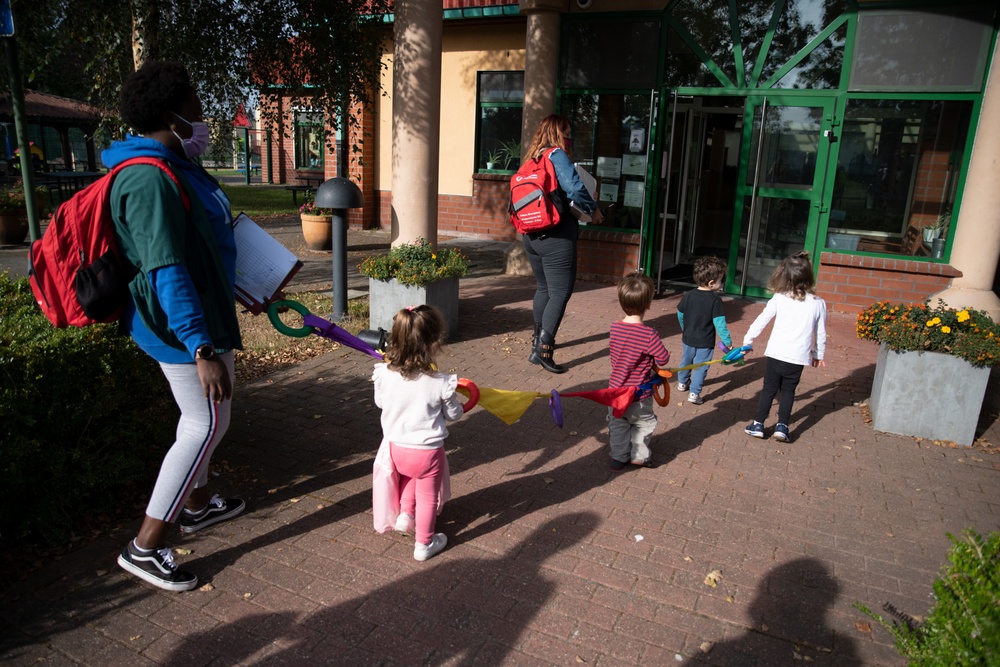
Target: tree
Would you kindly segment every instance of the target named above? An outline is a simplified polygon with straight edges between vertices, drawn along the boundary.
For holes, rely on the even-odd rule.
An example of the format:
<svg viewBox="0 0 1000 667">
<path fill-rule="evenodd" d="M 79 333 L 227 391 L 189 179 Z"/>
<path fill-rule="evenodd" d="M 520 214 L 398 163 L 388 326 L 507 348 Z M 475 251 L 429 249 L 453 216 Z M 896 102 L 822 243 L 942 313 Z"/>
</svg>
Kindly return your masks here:
<svg viewBox="0 0 1000 667">
<path fill-rule="evenodd" d="M 391 0 L 123 0 L 97 3 L 92 0 L 11 0 L 26 87 L 89 101 L 102 110 L 104 132 L 118 136 L 123 129 L 117 114 L 118 99 L 124 79 L 147 59 L 176 59 L 187 67 L 201 95 L 206 117 L 232 118 L 240 102 L 283 90 L 295 97 L 295 103 L 319 110 L 336 125 L 342 103 L 367 102 L 378 89 L 382 41 L 387 34 L 382 18 L 391 8 Z M 278 128 L 278 118 L 267 119 Z"/>
</svg>

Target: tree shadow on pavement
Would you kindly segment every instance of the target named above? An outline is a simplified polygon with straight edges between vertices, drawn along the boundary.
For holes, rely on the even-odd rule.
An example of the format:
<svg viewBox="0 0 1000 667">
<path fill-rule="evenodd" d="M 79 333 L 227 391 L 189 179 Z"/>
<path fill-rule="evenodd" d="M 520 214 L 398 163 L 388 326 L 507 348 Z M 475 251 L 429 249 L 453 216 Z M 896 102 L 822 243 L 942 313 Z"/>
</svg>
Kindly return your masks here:
<svg viewBox="0 0 1000 667">
<path fill-rule="evenodd" d="M 832 608 L 841 588 L 826 566 L 816 559 L 803 557 L 785 563 L 769 571 L 760 582 L 748 611 L 751 625 L 738 636 L 702 650 L 684 663 L 690 667 L 698 665 L 739 666 L 808 664 L 817 666 L 846 667 L 863 664 L 857 657 L 854 639 L 839 634 L 830 627 L 826 618 L 828 610 Z"/>
<path fill-rule="evenodd" d="M 426 563 L 408 563 L 411 573 L 373 588 L 370 577 L 362 573 L 355 589 L 350 580 L 335 584 L 314 581 L 294 592 L 322 605 L 319 610 L 308 614 L 258 612 L 186 638 L 165 660 L 164 665 L 188 666 L 195 657 L 204 665 L 214 657 L 222 664 L 293 665 L 355 665 L 500 664 L 523 639 L 526 629 L 554 595 L 561 568 L 546 563 L 568 549 L 586 541 L 600 523 L 598 515 L 589 511 L 562 515 L 544 523 L 499 557 L 451 558 L 448 550 Z M 399 537 L 395 555 L 405 559 L 413 548 L 410 538 Z"/>
</svg>

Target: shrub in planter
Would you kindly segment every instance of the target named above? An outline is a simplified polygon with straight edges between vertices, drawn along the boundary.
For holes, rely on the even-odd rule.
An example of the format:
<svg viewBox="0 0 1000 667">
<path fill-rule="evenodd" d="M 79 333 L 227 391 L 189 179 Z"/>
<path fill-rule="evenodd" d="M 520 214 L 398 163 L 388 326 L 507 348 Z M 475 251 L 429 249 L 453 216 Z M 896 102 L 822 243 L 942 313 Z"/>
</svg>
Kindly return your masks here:
<svg viewBox="0 0 1000 667">
<path fill-rule="evenodd" d="M 420 238 L 413 244 L 402 244 L 391 248 L 388 254 L 371 256 L 362 261 L 358 266 L 359 272 L 364 276 L 377 280 L 385 281 L 394 280 L 403 285 L 422 286 L 446 278 L 460 278 L 466 275 L 470 261 L 457 249 L 447 248 L 436 249 L 427 239 Z"/>
<path fill-rule="evenodd" d="M 966 530 L 962 541 L 949 534 L 952 544 L 949 554 L 949 563 L 933 584 L 935 603 L 922 623 L 887 602 L 882 608 L 891 616 L 890 620 L 874 612 L 857 602 L 854 606 L 876 620 L 893 635 L 898 652 L 910 661 L 910 665 L 950 667 L 988 666 L 1000 664 L 1000 533 L 994 532 L 985 539 L 972 530 Z"/>
<path fill-rule="evenodd" d="M 21 541 L 41 539 L 52 544 L 64 542 L 82 516 L 101 514 L 125 502 L 132 505 L 145 499 L 123 495 L 128 484 L 149 478 L 157 469 L 176 423 L 176 412 L 165 380 L 155 363 L 113 325 L 99 325 L 83 328 L 54 329 L 38 308 L 26 279 L 12 281 L 6 273 L 0 273 L 0 535 L 5 546 Z"/>
<path fill-rule="evenodd" d="M 871 340 L 884 345 L 895 352 L 910 351 L 939 352 L 961 358 L 975 367 L 988 367 L 1000 364 L 1000 325 L 993 322 L 985 312 L 968 308 L 960 310 L 946 307 L 940 300 L 936 308 L 926 304 L 893 304 L 883 300 L 869 306 L 858 315 L 856 329 L 858 338 Z"/>
</svg>

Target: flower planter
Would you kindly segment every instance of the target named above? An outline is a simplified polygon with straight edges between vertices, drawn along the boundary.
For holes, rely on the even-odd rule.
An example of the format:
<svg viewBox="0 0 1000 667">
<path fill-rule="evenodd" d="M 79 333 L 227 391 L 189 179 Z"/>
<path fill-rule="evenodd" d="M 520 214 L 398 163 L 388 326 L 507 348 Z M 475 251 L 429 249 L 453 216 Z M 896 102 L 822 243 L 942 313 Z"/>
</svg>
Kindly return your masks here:
<svg viewBox="0 0 1000 667">
<path fill-rule="evenodd" d="M 301 218 L 302 230 L 304 239 L 309 250 L 318 251 L 332 251 L 332 216 L 328 215 L 316 215 L 301 213 Z"/>
<path fill-rule="evenodd" d="M 16 210 L 0 211 L 0 245 L 13 245 L 23 243 L 28 234 L 28 226 L 25 210 Z"/>
<path fill-rule="evenodd" d="M 443 314 L 448 330 L 448 338 L 454 338 L 458 331 L 458 312 L 459 282 L 458 278 L 450 278 L 439 280 L 424 286 L 413 286 L 403 285 L 394 280 L 385 281 L 369 278 L 369 328 L 374 329 L 381 328 L 391 332 L 393 318 L 399 310 L 408 306 L 425 304 L 437 307 Z"/>
<path fill-rule="evenodd" d="M 954 442 L 966 446 L 973 444 L 975 431 L 990 375 L 990 368 L 977 368 L 960 358 L 947 354 L 935 352 L 895 352 L 883 343 L 879 349 L 870 404 L 873 428 L 879 431 Z"/>
</svg>

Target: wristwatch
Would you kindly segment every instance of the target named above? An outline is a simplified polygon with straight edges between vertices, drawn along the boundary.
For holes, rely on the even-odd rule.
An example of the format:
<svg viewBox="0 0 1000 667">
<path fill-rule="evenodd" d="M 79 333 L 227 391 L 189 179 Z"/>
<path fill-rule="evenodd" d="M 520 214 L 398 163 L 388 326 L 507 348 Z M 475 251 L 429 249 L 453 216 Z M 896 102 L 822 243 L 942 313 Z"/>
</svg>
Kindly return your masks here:
<svg viewBox="0 0 1000 667">
<path fill-rule="evenodd" d="M 216 352 L 214 346 L 210 344 L 204 344 L 196 349 L 195 356 L 196 360 L 210 360 L 216 358 Z"/>
</svg>

